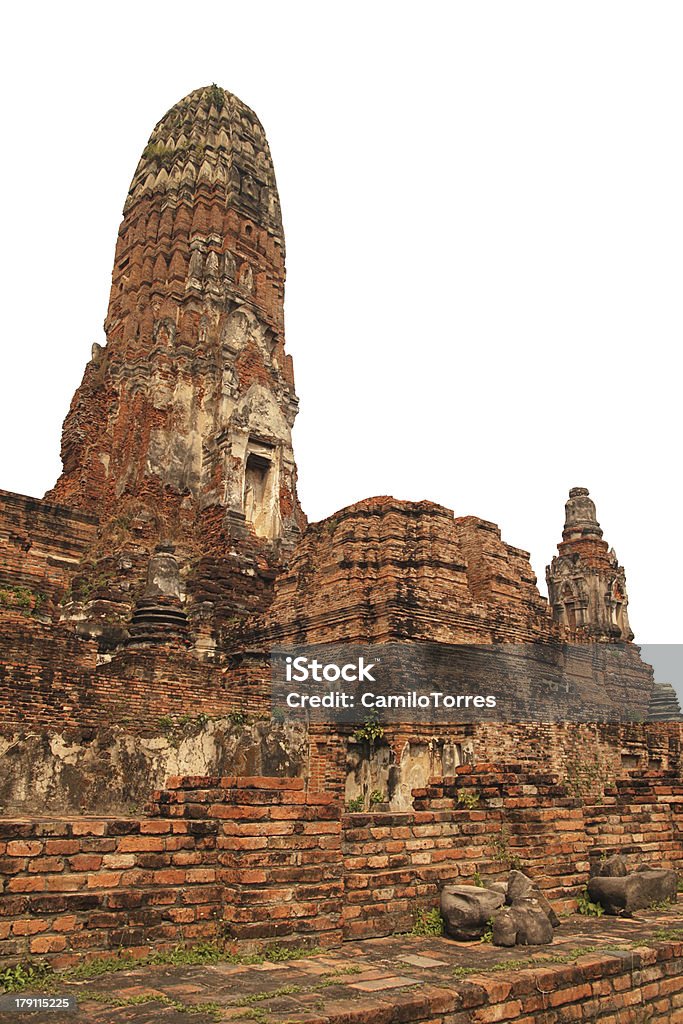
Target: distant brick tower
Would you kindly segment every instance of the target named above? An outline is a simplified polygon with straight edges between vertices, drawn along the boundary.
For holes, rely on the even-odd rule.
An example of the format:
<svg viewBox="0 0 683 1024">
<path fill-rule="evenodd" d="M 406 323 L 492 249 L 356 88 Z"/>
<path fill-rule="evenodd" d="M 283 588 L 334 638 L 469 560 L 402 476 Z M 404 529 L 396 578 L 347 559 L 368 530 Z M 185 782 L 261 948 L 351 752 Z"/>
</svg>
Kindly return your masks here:
<svg viewBox="0 0 683 1024">
<path fill-rule="evenodd" d="M 305 522 L 297 498 L 291 431 L 297 409 L 291 360 L 284 352 L 285 247 L 275 175 L 264 131 L 254 113 L 235 97 L 214 85 L 196 90 L 173 107 L 155 127 L 132 180 L 117 243 L 106 327 L 107 347 L 96 346 L 65 421 L 62 442 L 63 474 L 46 498 L 99 515 L 101 521 L 135 522 L 138 536 L 152 541 L 192 537 L 201 551 L 209 534 L 215 547 L 220 548 L 217 532 L 287 544 L 296 540 Z"/>
<path fill-rule="evenodd" d="M 603 534 L 596 517 L 596 507 L 585 487 L 571 488 L 565 508 L 566 512 L 563 540 L 558 546 L 558 553 L 546 570 L 549 598 L 555 620 L 573 632 L 598 640 L 633 640 L 628 620 L 627 609 L 628 602 L 624 569 L 619 565 L 615 553 L 602 538 Z"/>
</svg>

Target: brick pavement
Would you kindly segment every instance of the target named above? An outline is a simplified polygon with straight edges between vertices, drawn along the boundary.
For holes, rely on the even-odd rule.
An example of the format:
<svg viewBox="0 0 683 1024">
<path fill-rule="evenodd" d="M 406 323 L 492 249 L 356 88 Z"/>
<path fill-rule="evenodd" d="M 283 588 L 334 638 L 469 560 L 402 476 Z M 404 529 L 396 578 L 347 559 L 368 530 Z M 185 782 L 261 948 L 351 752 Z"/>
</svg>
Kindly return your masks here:
<svg viewBox="0 0 683 1024">
<path fill-rule="evenodd" d="M 0 1013 L 1 1022 L 44 1024 L 75 1020 L 83 1024 L 206 1024 L 225 1021 L 253 1021 L 259 1024 L 392 1024 L 419 1022 L 434 1024 L 486 1024 L 505 1021 L 544 1022 L 599 1020 L 611 1024 L 640 1024 L 657 1021 L 683 1022 L 683 902 L 665 912 L 641 911 L 632 919 L 586 918 L 575 915 L 564 920 L 551 946 L 501 949 L 482 943 L 458 943 L 439 937 L 398 936 L 347 944 L 305 959 L 251 964 L 219 963 L 208 965 L 144 965 L 86 980 L 65 979 L 52 990 L 76 996 L 80 1005 L 75 1015 L 48 1013 Z"/>
</svg>

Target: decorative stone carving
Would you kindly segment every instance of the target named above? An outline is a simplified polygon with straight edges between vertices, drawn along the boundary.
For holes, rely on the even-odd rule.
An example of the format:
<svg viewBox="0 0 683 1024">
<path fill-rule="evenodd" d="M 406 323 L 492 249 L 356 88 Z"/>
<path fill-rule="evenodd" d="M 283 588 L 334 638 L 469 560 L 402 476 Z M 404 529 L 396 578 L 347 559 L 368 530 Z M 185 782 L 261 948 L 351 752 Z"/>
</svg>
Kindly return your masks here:
<svg viewBox="0 0 683 1024">
<path fill-rule="evenodd" d="M 252 267 L 249 263 L 244 263 L 240 272 L 240 284 L 243 290 L 250 293 L 253 291 L 254 285 L 254 279 Z"/>
<path fill-rule="evenodd" d="M 223 273 L 224 279 L 228 282 L 233 282 L 236 274 L 236 263 L 230 251 L 226 250 L 223 257 Z"/>
<path fill-rule="evenodd" d="M 217 282 L 219 271 L 219 259 L 218 254 L 212 251 L 208 255 L 206 260 L 205 273 L 207 280 L 211 282 Z"/>
<path fill-rule="evenodd" d="M 223 345 L 226 347 L 227 354 L 234 357 L 248 342 L 250 329 L 249 318 L 246 312 L 241 309 L 237 309 L 229 315 L 224 324 L 222 334 Z"/>
<path fill-rule="evenodd" d="M 200 248 L 196 246 L 191 253 L 188 272 L 188 287 L 193 287 L 201 290 L 204 271 L 204 257 Z"/>
<path fill-rule="evenodd" d="M 566 510 L 563 540 L 558 546 L 558 554 L 545 571 L 554 620 L 574 634 L 581 634 L 596 640 L 632 640 L 633 636 L 629 625 L 627 611 L 628 601 L 624 570 L 619 564 L 614 552 L 602 538 L 603 533 L 597 520 L 595 505 L 584 486 L 570 489 Z"/>
<path fill-rule="evenodd" d="M 168 318 L 162 318 L 154 322 L 153 339 L 155 343 L 167 347 L 172 345 L 175 339 L 176 329 L 174 322 Z"/>
</svg>

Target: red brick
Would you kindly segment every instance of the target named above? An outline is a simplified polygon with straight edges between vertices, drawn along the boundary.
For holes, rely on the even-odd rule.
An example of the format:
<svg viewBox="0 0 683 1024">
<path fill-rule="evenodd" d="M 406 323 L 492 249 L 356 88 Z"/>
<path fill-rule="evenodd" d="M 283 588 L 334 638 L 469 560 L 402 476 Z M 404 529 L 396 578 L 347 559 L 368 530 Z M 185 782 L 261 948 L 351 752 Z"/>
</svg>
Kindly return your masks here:
<svg viewBox="0 0 683 1024">
<path fill-rule="evenodd" d="M 78 853 L 80 850 L 80 843 L 78 840 L 58 839 L 47 840 L 45 844 L 45 853 L 48 855 L 57 855 L 64 856 Z"/>
<path fill-rule="evenodd" d="M 165 840 L 161 838 L 151 836 L 147 837 L 139 836 L 126 836 L 121 838 L 118 848 L 119 853 L 134 852 L 162 852 L 165 848 Z"/>
<path fill-rule="evenodd" d="M 69 865 L 72 871 L 78 872 L 97 871 L 102 866 L 103 856 L 96 854 L 80 854 L 69 859 Z"/>
<path fill-rule="evenodd" d="M 65 915 L 54 919 L 52 926 L 53 930 L 59 932 L 69 932 L 83 926 L 79 924 L 78 919 L 75 915 Z"/>
<path fill-rule="evenodd" d="M 236 780 L 225 780 L 228 782 L 236 781 L 237 788 L 272 790 L 301 790 L 305 787 L 303 779 L 299 778 L 265 777 L 237 777 Z"/>
<path fill-rule="evenodd" d="M 7 845 L 7 855 L 14 857 L 36 857 L 43 851 L 43 843 L 38 841 L 10 841 Z"/>
<path fill-rule="evenodd" d="M 62 858 L 58 857 L 38 857 L 28 861 L 28 871 L 32 873 L 51 873 L 63 871 L 65 866 Z"/>
<path fill-rule="evenodd" d="M 170 834 L 173 829 L 173 824 L 170 820 L 163 819 L 142 821 L 140 825 L 140 834 Z"/>
<path fill-rule="evenodd" d="M 187 870 L 186 876 L 188 884 L 197 883 L 203 883 L 214 882 L 216 879 L 216 870 L 209 868 L 191 868 Z"/>
<path fill-rule="evenodd" d="M 183 885 L 186 878 L 186 873 L 184 870 L 169 868 L 155 871 L 153 877 L 153 883 L 159 885 Z"/>
<path fill-rule="evenodd" d="M 100 888 L 113 888 L 117 886 L 121 878 L 121 872 L 100 871 L 87 876 L 87 886 L 89 889 Z"/>
<path fill-rule="evenodd" d="M 31 920 L 23 920 L 15 921 L 12 926 L 12 931 L 14 935 L 34 935 L 48 930 L 50 927 L 49 923 L 43 920 L 29 919 Z"/>
<path fill-rule="evenodd" d="M 130 854 L 104 854 L 102 858 L 102 866 L 106 869 L 123 869 L 135 866 L 135 855 Z"/>
<path fill-rule="evenodd" d="M 54 952 L 58 952 L 65 949 L 67 944 L 66 937 L 61 936 L 40 936 L 31 940 L 30 947 L 30 953 L 41 954 Z"/>
<path fill-rule="evenodd" d="M 37 892 L 44 891 L 46 886 L 45 880 L 39 876 L 34 876 L 30 877 L 15 877 L 10 879 L 6 884 L 6 891 L 14 893 L 25 892 Z"/>
<path fill-rule="evenodd" d="M 90 835 L 97 836 L 104 836 L 106 833 L 106 822 L 98 821 L 80 820 L 82 821 L 74 821 L 71 826 L 72 832 L 74 836 L 86 836 Z"/>
</svg>

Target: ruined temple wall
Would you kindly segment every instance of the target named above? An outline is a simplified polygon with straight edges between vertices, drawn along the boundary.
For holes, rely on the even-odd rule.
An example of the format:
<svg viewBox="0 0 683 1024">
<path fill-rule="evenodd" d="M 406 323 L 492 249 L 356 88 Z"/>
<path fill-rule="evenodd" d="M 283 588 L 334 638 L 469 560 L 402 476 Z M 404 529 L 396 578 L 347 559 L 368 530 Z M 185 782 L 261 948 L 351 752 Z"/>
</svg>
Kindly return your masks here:
<svg viewBox="0 0 683 1024">
<path fill-rule="evenodd" d="M 370 938 L 410 930 L 416 910 L 428 911 L 437 906 L 443 884 L 477 884 L 504 879 L 511 868 L 521 869 L 533 879 L 558 912 L 574 909 L 592 871 L 604 856 L 623 852 L 632 871 L 644 864 L 669 867 L 680 872 L 683 867 L 683 787 L 667 771 L 634 772 L 621 779 L 601 805 L 573 796 L 554 773 L 520 770 L 517 765 L 480 765 L 457 768 L 454 776 L 432 780 L 425 788 L 415 791 L 415 809 L 407 813 L 352 813 L 343 818 L 342 846 L 345 870 L 344 935 L 348 938 Z"/>
<path fill-rule="evenodd" d="M 573 793 L 586 797 L 600 794 L 626 772 L 633 769 L 673 769 L 680 773 L 683 738 L 683 724 L 678 722 L 654 723 L 525 723 L 509 725 L 503 729 L 490 724 L 476 726 L 475 760 L 521 763 L 526 766 L 538 766 L 558 773 Z"/>
<path fill-rule="evenodd" d="M 587 801 L 584 810 L 587 834 L 591 843 L 591 857 L 594 862 L 616 853 L 621 854 L 631 870 L 635 870 L 643 864 L 655 863 L 659 866 L 680 870 L 683 838 L 683 784 L 677 772 L 652 770 L 630 774 L 616 780 L 615 784 L 606 788 L 605 795 L 593 803 Z"/>
<path fill-rule="evenodd" d="M 302 779 L 201 776 L 168 779 L 167 788 L 153 793 L 148 816 L 127 818 L 7 819 L 0 821 L 0 863 L 5 879 L 0 897 L 0 963 L 13 963 L 31 954 L 45 956 L 56 965 L 66 965 L 81 956 L 157 947 L 214 938 L 310 940 L 321 945 L 410 929 L 417 911 L 436 908 L 442 884 L 503 878 L 512 866 L 526 871 L 559 910 L 572 909 L 589 876 L 589 862 L 613 850 L 615 836 L 621 849 L 644 846 L 640 860 L 666 863 L 679 870 L 683 864 L 681 788 L 664 772 L 634 773 L 620 783 L 621 798 L 605 804 L 605 814 L 596 815 L 594 806 L 570 795 L 553 773 L 521 771 L 516 765 L 482 765 L 457 768 L 452 777 L 436 779 L 415 794 L 415 809 L 409 813 L 344 814 L 333 795 L 307 792 Z M 652 806 L 667 819 L 653 818 L 645 844 L 641 835 L 644 817 Z"/>
<path fill-rule="evenodd" d="M 36 614 L 47 614 L 53 602 L 58 602 L 68 587 L 70 578 L 83 554 L 95 538 L 97 531 L 97 518 L 84 513 L 27 496 L 0 490 L 0 589 L 20 588 L 29 591 L 34 597 L 31 610 Z M 12 597 L 8 594 L 1 607 L 9 607 Z"/>
<path fill-rule="evenodd" d="M 224 548 L 232 535 L 253 529 L 260 538 L 294 543 L 306 523 L 297 498 L 291 431 L 297 409 L 291 358 L 284 351 L 284 310 L 285 249 L 275 175 L 265 133 L 254 113 L 234 96 L 214 85 L 194 90 L 160 118 L 142 154 L 129 189 L 117 243 L 106 324 L 107 347 L 96 346 L 66 418 L 62 438 L 63 472 L 49 496 L 79 508 L 97 509 L 104 523 L 123 517 L 137 520 L 148 547 L 163 540 L 192 541 L 196 550 L 202 551 L 201 510 L 218 505 L 226 514 Z"/>
<path fill-rule="evenodd" d="M 72 808 L 76 794 L 89 794 L 85 808 L 115 812 L 138 803 L 140 793 L 160 783 L 165 766 L 167 773 L 234 771 L 225 760 L 233 744 L 218 742 L 214 731 L 196 728 L 200 718 L 271 719 L 270 666 L 263 650 L 252 650 L 218 662 L 202 661 L 178 644 L 123 649 L 108 660 L 100 655 L 96 644 L 65 627 L 45 624 L 30 614 L 6 611 L 0 615 L 0 712 L 6 765 L 0 787 L 6 808 L 39 810 L 17 787 L 17 776 L 25 773 L 25 795 L 47 800 L 46 808 Z M 462 725 L 391 725 L 374 749 L 361 752 L 353 740 L 354 727 L 310 724 L 307 756 L 297 760 L 297 773 L 308 779 L 310 789 L 352 799 L 363 790 L 350 786 L 347 756 L 361 756 L 368 764 L 369 789 L 387 790 L 393 810 L 409 810 L 411 789 L 465 761 L 507 762 L 556 770 L 573 792 L 597 797 L 629 767 L 681 769 L 682 723 L 664 722 L 629 724 L 511 723 L 502 728 L 493 722 Z M 179 719 L 196 723 L 178 742 L 189 746 L 190 732 L 196 738 L 197 754 L 176 758 L 161 723 L 175 725 Z M 120 780 L 109 794 L 103 790 L 103 773 L 92 766 L 100 759 L 113 766 L 113 778 Z M 257 757 L 248 764 L 240 754 L 236 770 L 269 774 Z M 157 738 L 164 749 L 155 752 L 135 737 Z M 40 779 L 70 780 L 48 788 Z"/>
<path fill-rule="evenodd" d="M 571 909 L 588 878 L 588 844 L 580 801 L 572 797 L 553 775 L 506 766 L 481 764 L 458 768 L 454 776 L 432 780 L 427 787 L 414 790 L 414 811 L 401 814 L 349 814 L 344 819 L 343 847 L 346 873 L 345 935 L 350 938 L 367 938 L 411 929 L 416 910 L 430 910 L 437 905 L 443 884 L 474 884 L 505 879 L 511 867 L 521 868 L 532 877 L 558 910 Z"/>
<path fill-rule="evenodd" d="M 202 728 L 200 719 L 271 719 L 270 666 L 260 652 L 240 656 L 225 665 L 199 661 L 181 647 L 130 649 L 99 665 L 96 645 L 63 627 L 50 627 L 24 614 L 6 613 L 0 617 L 3 662 L 0 668 L 0 708 L 4 754 L 0 794 L 7 810 L 39 810 L 38 800 L 45 810 L 76 807 L 114 812 L 136 805 L 146 790 L 160 784 L 165 773 L 244 771 L 269 774 L 260 756 L 237 752 L 220 721 Z M 681 769 L 682 724 L 666 722 L 624 725 L 540 724 L 403 725 L 389 726 L 381 742 L 365 752 L 353 740 L 354 727 L 311 725 L 307 742 L 286 749 L 313 791 L 333 793 L 348 800 L 362 792 L 362 778 L 353 789 L 346 757 L 361 757 L 369 766 L 363 770 L 368 793 L 377 788 L 388 793 L 392 810 L 409 810 L 411 789 L 465 761 L 509 762 L 556 771 L 574 793 L 597 797 L 629 767 Z M 110 768 L 113 786 L 106 790 L 104 764 Z M 174 731 L 179 719 L 187 723 L 186 730 Z"/>
<path fill-rule="evenodd" d="M 15 963 L 33 955 L 49 960 L 56 968 L 69 966 L 85 956 L 111 954 L 123 948 L 134 955 L 147 954 L 150 945 L 166 949 L 179 941 L 196 942 L 219 936 L 223 889 L 217 883 L 217 821 L 195 821 L 152 819 L 79 818 L 52 820 L 0 820 L 0 862 L 5 880 L 0 902 L 0 963 Z"/>
<path fill-rule="evenodd" d="M 458 544 L 466 559 L 468 587 L 477 600 L 507 606 L 526 603 L 536 614 L 540 620 L 548 616 L 547 601 L 539 595 L 536 578 L 530 566 L 529 553 L 504 542 L 501 537 L 501 532 L 497 525 L 474 516 L 455 518 L 453 525 Z"/>
<path fill-rule="evenodd" d="M 489 725 L 477 728 L 476 760 L 484 759 L 499 762 L 515 762 L 556 772 L 573 793 L 585 798 L 600 797 L 607 786 L 612 785 L 628 771 L 636 769 L 671 769 L 680 774 L 683 731 L 681 722 L 661 723 L 608 723 L 586 724 L 561 723 L 545 724 L 533 723 L 510 726 L 502 729 Z"/>
<path fill-rule="evenodd" d="M 205 719 L 189 717 L 173 719 L 168 716 L 157 723 L 157 732 L 145 735 L 133 734 L 123 727 L 96 730 L 84 728 L 47 732 L 3 730 L 0 734 L 0 814 L 135 814 L 145 805 L 150 791 L 161 788 L 170 775 L 225 775 L 233 773 L 283 778 L 307 776 L 309 740 L 303 725 L 275 722 L 269 717 L 243 721 L 240 716 Z"/>
<path fill-rule="evenodd" d="M 472 723 L 461 725 L 401 725 L 387 726 L 383 737 L 372 745 L 354 740 L 352 728 L 347 728 L 345 740 L 349 755 L 343 782 L 337 781 L 337 791 L 348 801 L 377 790 L 385 794 L 393 811 L 408 810 L 412 807 L 411 790 L 425 786 L 430 778 L 450 774 L 460 764 L 485 762 L 518 764 L 525 770 L 541 770 L 555 772 L 572 794 L 591 800 L 602 799 L 606 788 L 630 770 L 663 769 L 680 773 L 683 725 L 677 722 L 620 724 L 554 723 L 508 723 L 504 728 L 495 723 Z"/>
<path fill-rule="evenodd" d="M 540 597 L 527 554 L 502 542 L 498 528 L 474 517 L 455 519 L 451 510 L 430 502 L 402 502 L 388 496 L 367 499 L 309 527 L 277 582 L 275 598 L 260 627 L 254 623 L 254 635 L 283 643 L 363 642 L 397 640 L 424 640 L 447 643 L 489 643 L 499 640 L 540 641 L 558 637 L 545 601 Z"/>
<path fill-rule="evenodd" d="M 248 939 L 292 936 L 326 944 L 341 940 L 340 810 L 330 796 L 306 794 L 301 780 L 204 776 L 168 779 L 168 789 L 154 793 L 149 817 L 0 820 L 0 863 L 5 879 L 0 899 L 0 964 L 14 963 L 31 955 L 44 957 L 56 967 L 66 966 L 85 956 L 114 955 L 123 950 L 139 955 L 178 944 L 227 938 Z"/>
<path fill-rule="evenodd" d="M 24 727 L 53 729 L 126 725 L 133 734 L 154 731 L 157 721 L 165 715 L 220 716 L 236 710 L 248 715 L 270 711 L 268 663 L 246 661 L 230 668 L 202 662 L 178 646 L 149 646 L 142 650 L 124 650 L 108 661 L 98 663 L 97 646 L 63 627 L 48 627 L 20 614 L 0 616 L 0 640 L 3 656 L 0 666 L 0 713 L 4 727 Z"/>
<path fill-rule="evenodd" d="M 305 725 L 271 720 L 268 667 L 261 659 L 242 658 L 239 664 L 225 666 L 203 663 L 179 647 L 124 651 L 110 661 L 98 664 L 97 645 L 62 627 L 49 626 L 23 614 L 8 612 L 0 616 L 0 808 L 6 813 L 124 813 L 143 804 L 150 790 L 161 786 L 169 774 L 307 775 L 309 767 L 308 742 Z"/>
<path fill-rule="evenodd" d="M 549 961 L 501 976 L 475 975 L 457 984 L 451 993 L 445 994 L 443 987 L 426 991 L 417 1016 L 411 1018 L 425 1024 L 565 1024 L 577 1021 L 611 1024 L 652 1024 L 656 1021 L 680 1024 L 683 1020 L 683 942 L 650 940 L 636 950 L 609 950 L 584 953 L 575 963 L 558 965 Z"/>
<path fill-rule="evenodd" d="M 307 792 L 302 779 L 218 777 L 170 779 L 165 790 L 154 795 L 151 812 L 177 819 L 218 821 L 219 878 L 225 889 L 223 918 L 225 935 L 237 939 L 263 939 L 293 935 L 328 944 L 341 940 L 342 894 L 342 866 L 340 856 L 341 819 L 339 805 L 331 794 Z"/>
</svg>

